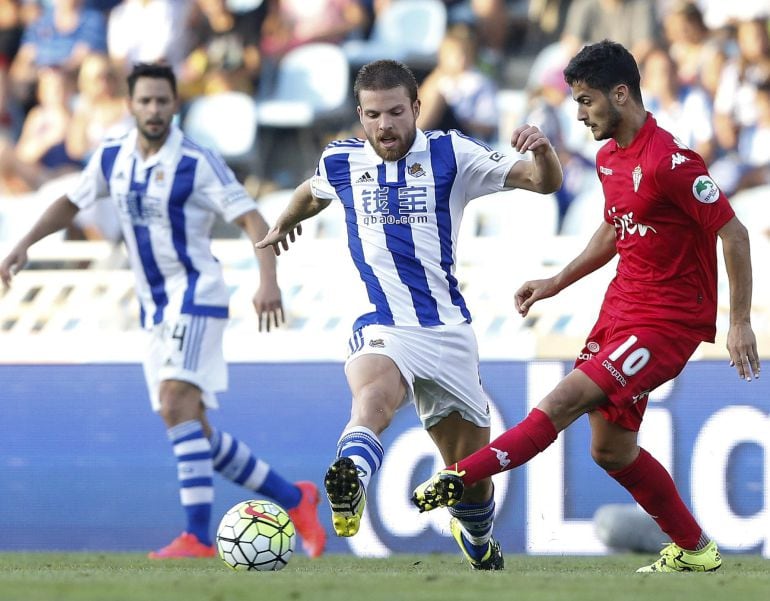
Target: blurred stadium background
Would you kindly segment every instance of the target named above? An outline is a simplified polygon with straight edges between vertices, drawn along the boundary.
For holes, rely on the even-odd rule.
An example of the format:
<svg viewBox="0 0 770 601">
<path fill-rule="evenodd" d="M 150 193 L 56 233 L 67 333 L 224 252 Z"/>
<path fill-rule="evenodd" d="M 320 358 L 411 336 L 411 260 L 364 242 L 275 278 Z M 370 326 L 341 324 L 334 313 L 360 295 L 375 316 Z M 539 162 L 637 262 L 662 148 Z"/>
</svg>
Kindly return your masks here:
<svg viewBox="0 0 770 601">
<path fill-rule="evenodd" d="M 632 48 L 642 68 L 645 100 L 660 122 L 702 153 L 751 234 L 755 278 L 753 322 L 764 358 L 770 357 L 770 282 L 764 267 L 770 259 L 770 51 L 767 1 L 505 0 L 182 0 L 0 1 L 0 253 L 4 254 L 53 199 L 69 190 L 98 138 L 127 127 L 122 84 L 126 67 L 136 60 L 167 60 L 178 72 L 182 102 L 178 123 L 193 138 L 218 149 L 258 201 L 269 222 L 281 211 L 292 188 L 311 172 L 324 142 L 358 134 L 350 89 L 357 67 L 372 58 L 391 57 L 410 63 L 421 82 L 424 128 L 459 127 L 505 152 L 510 131 L 524 121 L 540 124 L 558 148 L 568 178 L 560 194 L 545 197 L 514 190 L 471 202 L 461 232 L 457 272 L 473 315 L 482 358 L 482 376 L 493 400 L 496 432 L 516 422 L 565 372 L 594 320 L 613 264 L 538 306 L 523 320 L 513 312 L 512 293 L 523 280 L 553 273 L 582 249 L 601 218 L 602 199 L 592 164 L 597 144 L 586 137 L 560 75 L 564 62 L 582 44 L 610 36 Z M 143 337 L 137 326 L 138 309 L 114 216 L 107 212 L 82 215 L 76 226 L 39 244 L 11 290 L 0 293 L 0 440 L 0 549 L 148 549 L 175 535 L 181 523 L 172 460 L 160 421 L 149 410 L 141 369 Z M 224 222 L 216 225 L 214 247 L 232 290 L 231 321 L 225 338 L 232 382 L 216 420 L 234 429 L 288 476 L 320 481 L 348 412 L 348 394 L 341 367 L 353 319 L 361 313 L 364 293 L 347 255 L 342 215 L 332 207 L 308 223 L 298 244 L 278 261 L 288 323 L 278 331 L 259 335 L 250 300 L 259 278 L 248 243 Z M 717 343 L 702 346 L 682 376 L 653 395 L 643 441 L 671 470 L 698 518 L 726 552 L 770 553 L 770 389 L 765 378 L 746 385 L 735 377 L 724 350 L 728 321 L 728 284 L 722 266 Z M 588 459 L 586 423 L 579 423 L 540 459 L 498 481 L 499 534 L 508 552 L 597 553 L 608 551 L 593 525 L 593 515 L 604 503 L 630 501 Z M 371 493 L 370 518 L 357 538 L 330 542 L 330 551 L 381 557 L 393 552 L 452 551 L 444 515 L 417 516 L 406 501 L 412 486 L 439 465 L 426 436 L 406 409 L 385 436 L 387 459 Z M 222 513 L 244 495 L 241 490 L 219 483 L 216 510 Z"/>
</svg>

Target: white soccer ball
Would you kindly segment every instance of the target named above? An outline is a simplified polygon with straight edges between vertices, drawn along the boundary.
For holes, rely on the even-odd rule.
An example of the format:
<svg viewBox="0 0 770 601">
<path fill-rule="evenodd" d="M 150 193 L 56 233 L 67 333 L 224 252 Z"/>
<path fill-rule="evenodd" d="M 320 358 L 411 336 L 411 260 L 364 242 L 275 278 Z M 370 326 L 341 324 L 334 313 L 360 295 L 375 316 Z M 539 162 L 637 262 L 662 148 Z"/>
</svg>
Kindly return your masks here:
<svg viewBox="0 0 770 601">
<path fill-rule="evenodd" d="M 216 543 L 219 556 L 228 566 L 236 570 L 276 571 L 284 568 L 293 554 L 295 542 L 295 526 L 286 511 L 275 503 L 264 500 L 250 500 L 239 503 L 226 512 L 217 528 Z"/>
</svg>

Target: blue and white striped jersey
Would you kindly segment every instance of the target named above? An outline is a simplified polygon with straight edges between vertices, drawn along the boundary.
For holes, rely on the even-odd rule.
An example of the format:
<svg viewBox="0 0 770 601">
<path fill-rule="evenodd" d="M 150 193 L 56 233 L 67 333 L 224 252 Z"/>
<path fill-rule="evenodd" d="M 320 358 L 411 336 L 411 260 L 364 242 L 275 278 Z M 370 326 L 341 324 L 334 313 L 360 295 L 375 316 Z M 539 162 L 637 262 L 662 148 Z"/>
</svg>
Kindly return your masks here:
<svg viewBox="0 0 770 601">
<path fill-rule="evenodd" d="M 505 176 L 517 159 L 506 156 L 454 130 L 449 132 L 417 130 L 415 141 L 405 157 L 397 161 L 383 161 L 367 141 L 352 139 L 330 143 L 323 153 L 310 187 L 317 198 L 342 201 L 345 213 L 350 254 L 365 286 L 374 311 L 360 317 L 353 329 L 372 323 L 406 326 L 431 326 L 469 322 L 471 317 L 454 276 L 457 236 L 462 215 L 468 200 L 504 189 Z"/>
<path fill-rule="evenodd" d="M 121 138 L 105 141 L 92 156 L 77 185 L 67 197 L 81 209 L 109 198 L 116 204 L 141 306 L 143 327 L 148 327 L 173 318 L 181 313 L 226 318 L 228 314 L 228 293 L 220 265 L 210 251 L 211 229 L 217 214 L 230 221 L 257 207 L 256 203 L 236 180 L 232 172 L 217 154 L 192 142 L 173 126 L 168 138 L 159 152 L 144 160 L 136 149 L 137 133 L 136 128 Z"/>
</svg>

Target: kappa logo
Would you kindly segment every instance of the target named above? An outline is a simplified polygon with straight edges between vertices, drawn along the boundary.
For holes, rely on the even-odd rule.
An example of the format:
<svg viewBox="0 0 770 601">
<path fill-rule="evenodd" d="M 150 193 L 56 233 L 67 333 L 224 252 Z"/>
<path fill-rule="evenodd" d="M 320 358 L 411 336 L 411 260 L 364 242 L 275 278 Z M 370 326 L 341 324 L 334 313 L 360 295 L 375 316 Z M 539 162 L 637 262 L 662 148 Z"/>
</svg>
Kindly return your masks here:
<svg viewBox="0 0 770 601">
<path fill-rule="evenodd" d="M 383 348 L 385 347 L 385 343 L 383 339 L 373 339 L 369 341 L 369 346 L 375 348 Z"/>
<path fill-rule="evenodd" d="M 707 175 L 702 175 L 697 177 L 693 183 L 692 188 L 693 194 L 698 201 L 705 204 L 710 204 L 715 202 L 719 199 L 720 195 L 719 189 L 713 180 Z"/>
<path fill-rule="evenodd" d="M 495 452 L 496 456 L 502 471 L 511 463 L 508 452 L 497 449 L 493 447 L 490 447 L 491 450 Z"/>
<path fill-rule="evenodd" d="M 679 153 L 676 153 L 671 156 L 671 170 L 675 169 L 679 165 L 689 160 L 689 158 Z"/>
<path fill-rule="evenodd" d="M 408 167 L 408 172 L 410 176 L 415 177 L 421 177 L 426 175 L 426 173 L 422 167 L 420 163 L 415 163 Z"/>
<path fill-rule="evenodd" d="M 370 183 L 375 181 L 368 171 L 361 176 L 357 179 L 355 183 Z"/>
</svg>

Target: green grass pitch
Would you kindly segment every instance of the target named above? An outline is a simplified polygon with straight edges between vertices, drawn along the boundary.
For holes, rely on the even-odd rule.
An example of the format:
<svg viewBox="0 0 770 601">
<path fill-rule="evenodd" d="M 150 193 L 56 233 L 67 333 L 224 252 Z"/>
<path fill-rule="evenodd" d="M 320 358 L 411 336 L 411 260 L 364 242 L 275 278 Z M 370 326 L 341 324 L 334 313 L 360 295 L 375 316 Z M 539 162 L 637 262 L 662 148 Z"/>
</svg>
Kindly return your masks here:
<svg viewBox="0 0 770 601">
<path fill-rule="evenodd" d="M 352 601 L 529 601 L 699 601 L 765 601 L 770 598 L 770 562 L 757 556 L 726 556 L 722 570 L 713 574 L 635 574 L 633 570 L 654 558 L 630 554 L 601 557 L 506 556 L 506 570 L 493 573 L 472 572 L 457 555 L 397 555 L 387 559 L 358 559 L 348 555 L 329 555 L 313 561 L 301 556 L 293 558 L 285 570 L 273 573 L 233 572 L 218 560 L 152 561 L 138 554 L 90 553 L 0 553 L 0 601 Z"/>
</svg>

